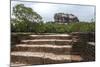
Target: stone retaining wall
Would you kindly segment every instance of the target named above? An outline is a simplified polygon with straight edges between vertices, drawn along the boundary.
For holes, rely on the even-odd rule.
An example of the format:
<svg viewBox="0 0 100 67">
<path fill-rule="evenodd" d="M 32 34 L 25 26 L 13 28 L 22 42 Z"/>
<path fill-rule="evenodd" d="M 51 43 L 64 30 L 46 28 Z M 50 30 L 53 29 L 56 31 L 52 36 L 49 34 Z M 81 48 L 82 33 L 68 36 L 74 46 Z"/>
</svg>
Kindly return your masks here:
<svg viewBox="0 0 100 67">
<path fill-rule="evenodd" d="M 77 39 L 77 42 L 74 42 L 72 47 L 73 49 L 72 48 L 72 53 L 78 52 L 84 59 L 84 61 L 94 61 L 95 60 L 95 33 L 93 32 L 86 33 L 80 32 L 81 33 L 78 32 L 76 33 L 71 33 L 71 34 L 75 40 L 76 39 Z M 93 42 L 94 44 L 94 45 L 88 44 L 88 42 Z M 76 36 L 77 38 L 75 38 Z"/>
</svg>

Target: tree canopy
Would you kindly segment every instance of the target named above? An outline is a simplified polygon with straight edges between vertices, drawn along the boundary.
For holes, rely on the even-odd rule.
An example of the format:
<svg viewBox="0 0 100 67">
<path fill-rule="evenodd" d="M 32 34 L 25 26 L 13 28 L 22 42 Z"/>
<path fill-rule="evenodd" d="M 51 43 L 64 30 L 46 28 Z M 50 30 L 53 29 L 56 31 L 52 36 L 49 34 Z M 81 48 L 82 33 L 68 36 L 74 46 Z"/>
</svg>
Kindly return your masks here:
<svg viewBox="0 0 100 67">
<path fill-rule="evenodd" d="M 35 26 L 37 25 L 35 24 L 42 22 L 42 17 L 33 10 L 32 9 L 32 8 L 24 6 L 24 4 L 19 4 L 13 7 L 13 14 L 12 12 L 13 17 L 11 19 L 11 27 L 12 31 L 17 31 L 18 32 L 23 31 L 30 32 L 28 31 L 33 31 Z"/>
<path fill-rule="evenodd" d="M 13 14 L 16 20 L 20 22 L 40 22 L 42 19 L 42 17 L 34 11 L 33 12 L 32 8 L 24 6 L 24 4 L 19 4 L 13 7 Z"/>
</svg>

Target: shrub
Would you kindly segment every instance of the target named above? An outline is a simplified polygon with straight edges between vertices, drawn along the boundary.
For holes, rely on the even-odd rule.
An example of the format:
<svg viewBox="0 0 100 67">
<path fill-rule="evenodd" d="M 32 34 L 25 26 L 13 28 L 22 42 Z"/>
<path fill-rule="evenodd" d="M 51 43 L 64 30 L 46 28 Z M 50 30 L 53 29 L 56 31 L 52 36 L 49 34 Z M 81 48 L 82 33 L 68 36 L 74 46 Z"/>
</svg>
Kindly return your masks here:
<svg viewBox="0 0 100 67">
<path fill-rule="evenodd" d="M 17 23 L 13 25 L 12 23 L 11 26 L 11 31 L 14 32 L 28 32 L 41 33 L 65 33 L 78 32 L 95 32 L 95 23 L 94 22 L 90 23 L 83 22 L 75 23 L 64 24 L 52 23 L 42 23 L 44 22 L 38 23 L 24 22 L 19 22 L 21 23 Z"/>
</svg>

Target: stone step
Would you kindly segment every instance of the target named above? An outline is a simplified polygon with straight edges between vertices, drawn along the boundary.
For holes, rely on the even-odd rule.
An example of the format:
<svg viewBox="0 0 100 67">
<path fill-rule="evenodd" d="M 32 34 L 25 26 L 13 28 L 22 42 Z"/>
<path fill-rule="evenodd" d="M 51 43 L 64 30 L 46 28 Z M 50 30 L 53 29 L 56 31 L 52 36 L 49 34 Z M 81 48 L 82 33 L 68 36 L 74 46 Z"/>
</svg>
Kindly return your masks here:
<svg viewBox="0 0 100 67">
<path fill-rule="evenodd" d="M 35 44 L 27 45 L 29 44 L 18 44 L 14 46 L 17 47 L 39 47 L 52 48 L 72 48 L 72 45 L 65 45 L 61 46 L 63 45 L 58 45 L 46 44 L 41 45 Z"/>
<path fill-rule="evenodd" d="M 43 64 L 55 64 L 62 63 L 75 62 L 79 62 L 83 60 L 79 55 L 69 55 L 71 54 L 67 55 L 57 55 L 53 53 L 48 53 L 34 52 L 36 53 L 32 52 L 12 52 L 11 55 L 11 62 L 15 63 L 16 64 L 23 64 L 30 65 Z"/>
<path fill-rule="evenodd" d="M 11 52 L 11 56 L 22 56 L 22 57 L 42 57 L 42 58 L 48 58 L 53 60 L 76 60 L 79 61 L 83 59 L 79 55 L 71 55 L 71 54 L 66 54 L 66 55 L 64 55 L 62 54 L 62 55 L 59 55 L 54 53 L 46 53 L 46 52 L 21 52 L 21 51 L 17 52 L 16 51 L 15 52 Z M 79 56 L 80 58 L 78 58 Z M 77 59 L 78 58 L 78 60 Z M 75 58 L 74 57 L 75 57 Z M 76 57 L 77 57 L 77 58 Z M 74 58 L 74 59 L 73 59 Z"/>
<path fill-rule="evenodd" d="M 86 42 L 90 45 L 95 46 L 95 42 Z"/>
<path fill-rule="evenodd" d="M 66 45 L 64 44 L 68 45 L 72 43 L 72 40 L 67 40 L 55 39 L 37 39 L 33 40 L 22 40 L 21 43 L 24 44 L 40 44 L 38 45 L 42 44 L 40 45 L 44 44 L 48 44 L 59 45 Z"/>
<path fill-rule="evenodd" d="M 17 62 L 15 63 L 11 62 L 10 67 L 16 67 L 27 66 L 31 66 L 29 64 L 25 64 Z"/>
<path fill-rule="evenodd" d="M 72 35 L 64 34 L 52 34 L 50 35 L 29 35 L 33 37 L 36 36 L 59 36 L 57 37 L 62 36 L 67 37 Z"/>
<path fill-rule="evenodd" d="M 33 65 L 37 65 L 50 64 L 54 64 L 63 63 L 67 63 L 71 62 L 69 59 L 65 60 L 53 60 L 48 58 L 38 57 L 30 57 L 16 56 L 11 56 L 12 60 L 11 58 L 11 63 L 14 63 L 10 66 L 14 66 L 16 64 L 17 67 L 20 63 L 20 66 L 22 64 L 27 65 L 31 65 L 29 66 Z"/>
<path fill-rule="evenodd" d="M 37 57 L 48 58 L 52 60 L 70 60 L 70 55 L 58 55 L 53 53 L 41 52 L 24 52 L 18 51 L 20 52 L 16 51 L 15 51 L 10 53 L 12 54 L 10 55 L 17 56 L 30 57 Z"/>
<path fill-rule="evenodd" d="M 28 35 L 30 36 L 25 38 L 28 39 L 72 39 L 72 36 L 63 34 L 59 35 L 60 34 L 56 35 L 58 34 L 54 35 Z"/>
<path fill-rule="evenodd" d="M 79 55 L 71 55 L 71 62 L 79 62 L 83 61 L 83 58 Z"/>
<path fill-rule="evenodd" d="M 25 51 L 36 52 L 45 52 L 59 54 L 69 54 L 71 50 L 72 46 L 70 45 L 65 45 L 61 46 L 57 45 L 59 46 L 53 45 L 48 44 L 50 45 L 46 44 L 48 45 L 31 45 L 23 44 L 19 44 L 17 45 L 10 50 L 13 51 L 22 51 L 27 52 Z"/>
</svg>

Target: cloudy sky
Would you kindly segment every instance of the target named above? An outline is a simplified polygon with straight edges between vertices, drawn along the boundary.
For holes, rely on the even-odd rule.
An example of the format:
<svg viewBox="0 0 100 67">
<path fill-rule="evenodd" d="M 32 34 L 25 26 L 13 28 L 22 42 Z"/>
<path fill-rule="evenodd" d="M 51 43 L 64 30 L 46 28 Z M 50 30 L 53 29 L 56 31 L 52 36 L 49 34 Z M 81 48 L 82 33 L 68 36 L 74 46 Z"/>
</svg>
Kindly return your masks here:
<svg viewBox="0 0 100 67">
<path fill-rule="evenodd" d="M 78 17 L 80 21 L 86 21 L 90 22 L 92 18 L 93 20 L 95 16 L 95 7 L 94 6 L 90 6 L 76 5 L 62 4 L 58 4 L 44 3 L 29 2 L 23 2 L 15 1 L 11 1 L 11 12 L 11 14 L 13 9 L 12 8 L 13 7 L 18 4 L 23 4 L 27 7 L 30 7 L 36 12 L 40 15 L 42 16 L 44 22 L 45 21 L 54 21 L 54 17 L 53 19 L 55 13 L 59 13 L 60 12 L 64 13 L 73 14 Z"/>
</svg>

